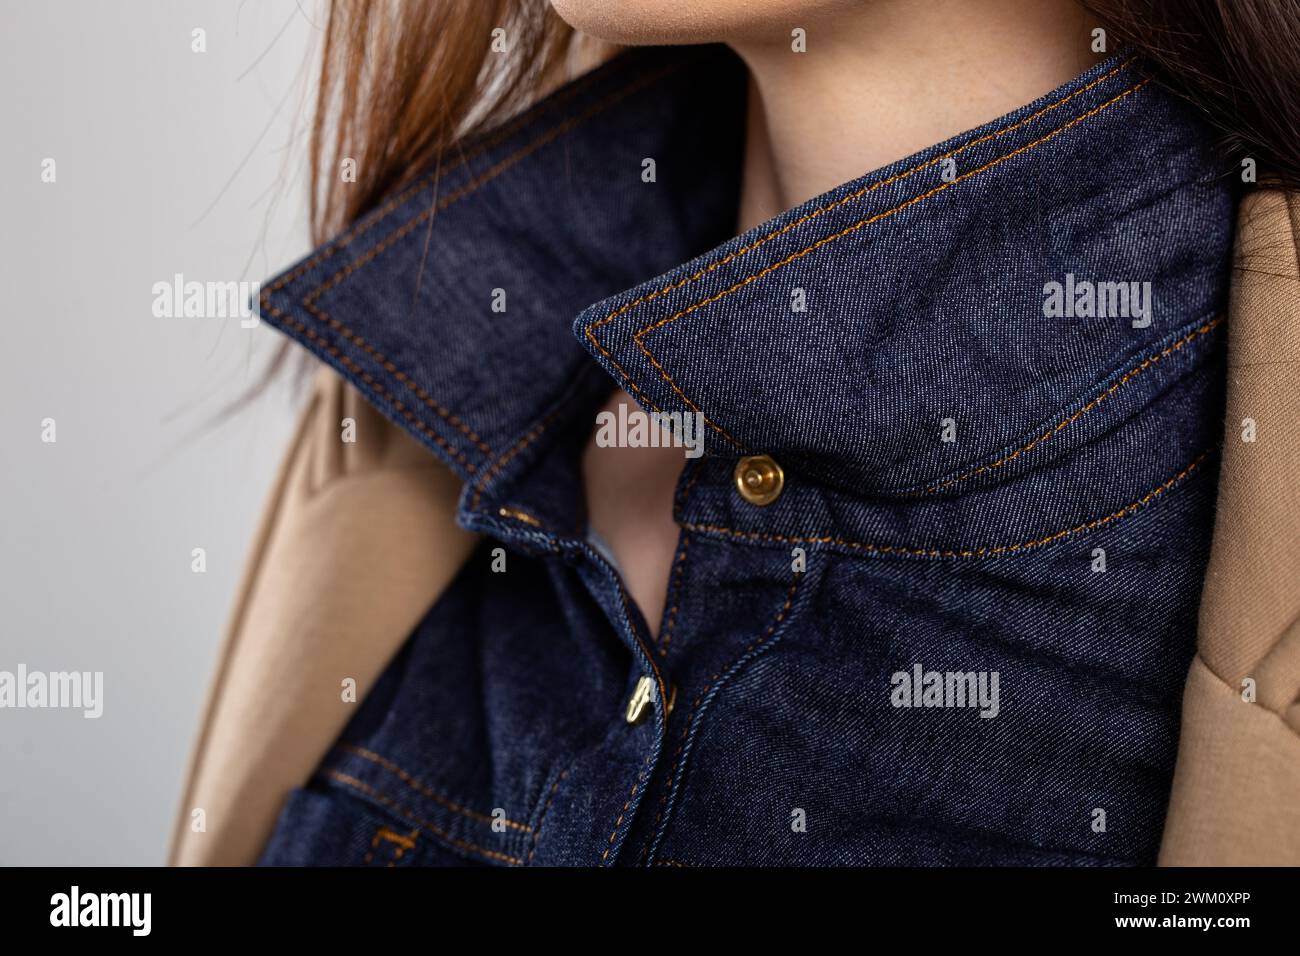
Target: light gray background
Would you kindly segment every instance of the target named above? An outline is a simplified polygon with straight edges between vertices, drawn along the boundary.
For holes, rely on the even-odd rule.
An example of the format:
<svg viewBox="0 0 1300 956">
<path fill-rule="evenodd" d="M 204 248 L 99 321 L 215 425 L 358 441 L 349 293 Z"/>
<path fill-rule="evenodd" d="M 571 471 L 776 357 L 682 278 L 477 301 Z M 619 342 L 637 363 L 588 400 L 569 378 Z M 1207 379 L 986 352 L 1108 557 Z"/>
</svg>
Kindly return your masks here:
<svg viewBox="0 0 1300 956">
<path fill-rule="evenodd" d="M 0 569 L 0 669 L 104 671 L 104 714 L 94 721 L 77 711 L 0 709 L 0 864 L 161 864 L 187 756 L 246 550 L 295 414 L 290 389 L 281 386 L 238 415 L 208 428 L 223 406 L 254 382 L 277 342 L 270 328 L 242 329 L 237 319 L 160 319 L 152 316 L 152 285 L 177 273 L 202 281 L 263 280 L 307 250 L 305 219 L 305 127 L 321 10 L 309 0 L 0 0 Z M 42 444 L 40 422 L 48 416 L 57 420 L 57 444 Z M 207 573 L 191 573 L 191 549 L 207 549 Z M 191 29 L 207 30 L 207 53 L 191 53 Z M 40 182 L 44 157 L 57 160 L 57 183 Z"/>
</svg>

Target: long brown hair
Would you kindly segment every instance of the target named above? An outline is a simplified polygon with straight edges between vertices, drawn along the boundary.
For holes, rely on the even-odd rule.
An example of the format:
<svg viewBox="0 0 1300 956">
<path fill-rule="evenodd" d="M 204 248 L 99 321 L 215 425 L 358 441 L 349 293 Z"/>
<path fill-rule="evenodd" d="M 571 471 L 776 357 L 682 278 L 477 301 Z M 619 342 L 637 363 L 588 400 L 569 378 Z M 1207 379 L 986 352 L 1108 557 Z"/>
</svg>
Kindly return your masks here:
<svg viewBox="0 0 1300 956">
<path fill-rule="evenodd" d="M 559 72 L 573 33 L 553 12 L 546 0 L 330 0 L 310 143 L 311 166 L 310 213 L 314 241 L 324 242 L 417 173 L 435 163 L 459 139 L 517 111 Z M 347 160 L 354 161 L 355 181 L 344 180 L 340 166 Z"/>
<path fill-rule="evenodd" d="M 1245 158 L 1254 159 L 1260 179 L 1300 190 L 1300 0 L 1080 0 L 1120 42 L 1143 54 L 1165 86 L 1198 106 L 1218 132 L 1225 160 L 1235 167 Z"/>
</svg>

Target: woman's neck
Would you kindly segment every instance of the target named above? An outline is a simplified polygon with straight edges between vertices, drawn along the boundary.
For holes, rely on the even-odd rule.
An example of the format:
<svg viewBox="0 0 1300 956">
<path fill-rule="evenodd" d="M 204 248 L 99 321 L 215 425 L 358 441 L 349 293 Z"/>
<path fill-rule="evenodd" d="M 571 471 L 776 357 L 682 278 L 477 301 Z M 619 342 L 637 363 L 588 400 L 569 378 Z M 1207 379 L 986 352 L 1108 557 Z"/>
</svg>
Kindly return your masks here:
<svg viewBox="0 0 1300 956">
<path fill-rule="evenodd" d="M 800 26 L 806 31 L 806 52 L 794 52 L 790 35 L 771 42 L 748 40 L 732 44 L 751 70 L 748 127 L 739 224 L 742 231 L 829 189 L 1011 111 L 1065 83 L 1105 56 L 1092 52 L 1094 20 L 1072 0 L 871 0 L 837 7 Z"/>
</svg>

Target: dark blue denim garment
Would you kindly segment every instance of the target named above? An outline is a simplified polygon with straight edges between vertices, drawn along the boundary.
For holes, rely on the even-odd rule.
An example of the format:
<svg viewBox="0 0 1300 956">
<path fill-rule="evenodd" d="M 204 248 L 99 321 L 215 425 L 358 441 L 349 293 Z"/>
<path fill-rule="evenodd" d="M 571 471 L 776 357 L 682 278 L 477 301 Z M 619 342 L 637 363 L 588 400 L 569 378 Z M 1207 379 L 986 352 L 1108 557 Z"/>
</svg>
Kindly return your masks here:
<svg viewBox="0 0 1300 956">
<path fill-rule="evenodd" d="M 842 186 L 734 239 L 745 96 L 742 66 L 723 49 L 631 51 L 461 151 L 264 289 L 262 316 L 319 355 L 465 479 L 459 519 L 484 542 L 388 667 L 312 780 L 290 799 L 263 859 L 270 864 L 706 865 L 717 864 L 1147 864 L 1157 856 L 1210 534 L 1221 428 L 1223 315 L 1234 206 L 1199 119 L 1128 60 L 1114 59 L 1019 111 Z M 588 535 L 579 459 L 598 408 L 621 385 L 647 409 L 705 415 L 706 456 L 688 463 L 674 501 L 681 533 L 660 634 L 650 634 L 613 565 Z M 1046 308 L 1053 281 L 1079 295 L 1084 283 L 1150 283 L 1149 318 Z M 996 717 L 953 696 L 898 696 L 915 671 L 998 676 Z M 784 468 L 784 492 L 765 508 L 748 502 L 732 483 L 738 457 L 763 453 Z M 639 724 L 624 716 L 640 677 L 651 679 L 655 701 Z"/>
</svg>

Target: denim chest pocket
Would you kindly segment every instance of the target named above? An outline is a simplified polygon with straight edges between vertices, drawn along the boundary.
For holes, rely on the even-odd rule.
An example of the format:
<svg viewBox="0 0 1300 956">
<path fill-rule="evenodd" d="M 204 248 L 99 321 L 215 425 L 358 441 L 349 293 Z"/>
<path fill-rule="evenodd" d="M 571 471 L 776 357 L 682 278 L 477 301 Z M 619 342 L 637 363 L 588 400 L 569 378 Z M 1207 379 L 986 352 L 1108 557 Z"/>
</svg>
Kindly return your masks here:
<svg viewBox="0 0 1300 956">
<path fill-rule="evenodd" d="M 350 798 L 340 799 L 327 789 L 310 786 L 291 791 L 259 861 L 262 866 L 383 866 L 420 865 L 428 856 L 427 848 L 421 845 L 420 829 Z"/>
<path fill-rule="evenodd" d="M 426 786 L 380 755 L 356 747 L 341 747 L 332 752 L 307 786 L 292 790 L 260 859 L 260 866 L 408 866 L 523 865 L 531 848 L 532 828 L 508 816 L 504 808 L 481 814 Z"/>
</svg>

